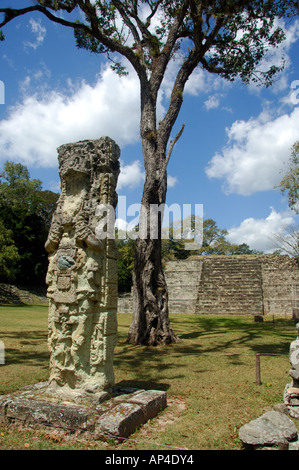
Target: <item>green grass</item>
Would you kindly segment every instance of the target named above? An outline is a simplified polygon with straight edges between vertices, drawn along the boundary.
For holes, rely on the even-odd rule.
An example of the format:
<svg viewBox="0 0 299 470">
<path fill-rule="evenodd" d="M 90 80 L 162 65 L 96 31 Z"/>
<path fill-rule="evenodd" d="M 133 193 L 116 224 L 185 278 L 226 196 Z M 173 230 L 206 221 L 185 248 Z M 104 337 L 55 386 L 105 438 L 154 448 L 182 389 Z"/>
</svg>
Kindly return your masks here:
<svg viewBox="0 0 299 470">
<path fill-rule="evenodd" d="M 189 449 L 242 449 L 241 443 L 238 438 L 238 429 L 245 423 L 259 416 L 277 403 L 281 403 L 284 387 L 289 381 L 289 345 L 297 337 L 293 322 L 288 318 L 266 318 L 263 323 L 255 323 L 251 317 L 236 317 L 177 315 L 171 316 L 171 325 L 182 341 L 178 344 L 162 347 L 150 348 L 126 344 L 126 337 L 132 316 L 123 314 L 119 318 L 119 337 L 114 358 L 114 371 L 117 384 L 158 389 L 167 391 L 169 407 L 139 430 L 127 441 L 121 444 L 113 442 L 105 443 L 99 441 L 88 443 L 78 439 L 71 442 L 48 430 L 35 429 L 29 432 L 0 424 L 0 449 L 108 449 L 170 449 L 174 447 Z M 0 365 L 0 394 L 6 394 L 26 385 L 48 379 L 49 356 L 47 345 L 47 306 L 33 306 L 11 307 L 0 307 L 0 339 L 5 344 L 5 365 Z M 255 384 L 255 355 L 261 353 L 261 385 Z M 184 405 L 180 410 L 177 405 Z"/>
</svg>

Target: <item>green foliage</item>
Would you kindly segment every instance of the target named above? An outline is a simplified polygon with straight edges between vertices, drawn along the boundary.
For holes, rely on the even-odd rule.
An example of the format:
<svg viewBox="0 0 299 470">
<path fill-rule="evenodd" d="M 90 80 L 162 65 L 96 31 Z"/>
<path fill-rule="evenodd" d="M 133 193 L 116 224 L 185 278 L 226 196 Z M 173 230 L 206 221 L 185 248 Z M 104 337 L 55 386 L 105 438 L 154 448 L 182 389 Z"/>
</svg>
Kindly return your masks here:
<svg viewBox="0 0 299 470">
<path fill-rule="evenodd" d="M 123 239 L 116 237 L 116 243 L 118 251 L 118 293 L 127 293 L 131 291 L 132 283 L 132 276 L 134 265 L 136 242 L 132 237 L 127 236 Z"/>
<path fill-rule="evenodd" d="M 208 255 L 212 254 L 223 255 L 246 254 L 258 254 L 259 252 L 250 249 L 250 247 L 245 243 L 239 245 L 228 242 L 225 237 L 228 233 L 226 229 L 221 229 L 217 226 L 215 221 L 212 219 L 207 219 L 203 221 L 203 243 L 201 248 L 198 252 L 198 254 L 203 254 Z"/>
<path fill-rule="evenodd" d="M 262 253 L 252 249 L 245 243 L 239 245 L 230 243 L 225 237 L 228 233 L 226 229 L 220 229 L 213 219 L 207 219 L 203 221 L 203 242 L 201 247 L 197 250 L 191 251 L 185 250 L 185 244 L 187 240 L 183 236 L 179 239 L 172 236 L 173 232 L 171 226 L 169 231 L 170 235 L 169 239 L 162 240 L 162 256 L 164 260 L 185 259 L 193 255 L 217 255 L 258 254 Z"/>
<path fill-rule="evenodd" d="M 276 2 L 268 2 L 255 1 L 251 2 L 239 2 L 247 5 L 245 9 L 236 5 L 236 2 L 226 2 L 226 11 L 222 5 L 214 10 L 217 17 L 225 16 L 225 21 L 223 27 L 215 39 L 214 45 L 215 49 L 208 60 L 210 66 L 217 68 L 221 68 L 220 75 L 229 80 L 234 80 L 238 75 L 246 83 L 252 80 L 253 82 L 263 81 L 266 86 L 271 85 L 274 75 L 283 69 L 284 62 L 279 66 L 271 66 L 267 71 L 257 74 L 256 70 L 258 65 L 266 54 L 269 47 L 277 47 L 285 38 L 285 32 L 279 27 L 275 28 L 274 23 L 277 14 L 282 16 L 287 14 L 287 6 L 280 5 Z"/>
<path fill-rule="evenodd" d="M 167 260 L 186 259 L 190 254 L 189 250 L 185 250 L 185 241 L 184 239 L 178 240 L 176 240 L 170 237 L 169 239 L 163 239 L 162 242 L 162 258 L 163 260 Z"/>
<path fill-rule="evenodd" d="M 16 266 L 20 258 L 17 248 L 14 243 L 12 231 L 5 228 L 2 220 L 0 218 L 0 282 L 6 281 L 11 282 L 15 280 L 16 274 Z"/>
<path fill-rule="evenodd" d="M 5 26 L 8 22 L 22 14 L 36 10 L 42 12 L 54 22 L 73 28 L 77 47 L 86 49 L 94 53 L 106 53 L 110 59 L 112 54 L 117 53 L 127 58 L 141 77 L 140 72 L 153 71 L 159 59 L 168 61 L 180 48 L 190 64 L 191 73 L 197 64 L 213 73 L 217 73 L 229 80 L 233 80 L 238 76 L 246 83 L 257 80 L 268 86 L 272 83 L 274 77 L 284 66 L 283 62 L 279 65 L 270 65 L 268 70 L 258 71 L 258 66 L 271 48 L 277 47 L 286 37 L 283 31 L 275 21 L 280 18 L 291 17 L 298 13 L 298 4 L 292 0 L 244 0 L 240 1 L 226 0 L 205 1 L 193 0 L 186 1 L 172 0 L 123 0 L 99 0 L 92 2 L 45 0 L 38 0 L 34 6 L 16 10 L 9 8 L 0 8 L 0 13 L 5 14 L 0 26 Z M 80 20 L 74 21 L 67 18 L 67 13 L 73 14 L 80 9 Z M 119 74 L 124 74 L 123 65 L 117 60 L 114 68 Z M 65 15 L 56 15 L 60 10 Z M 0 37 L 3 41 L 2 32 Z"/>
<path fill-rule="evenodd" d="M 0 203 L 7 208 L 6 209 L 14 212 L 17 211 L 20 215 L 25 212 L 29 214 L 36 212 L 37 208 L 40 203 L 40 199 L 38 195 L 38 191 L 41 191 L 41 180 L 30 180 L 30 176 L 27 168 L 19 163 L 17 164 L 7 161 L 4 166 L 3 172 L 0 176 Z"/>
<path fill-rule="evenodd" d="M 58 195 L 47 191 L 42 191 L 41 181 L 35 179 L 31 180 L 29 172 L 25 166 L 6 161 L 0 177 L 0 222 L 4 228 L 1 249 L 3 259 L 2 263 L 1 278 L 2 282 L 9 282 L 13 280 L 21 284 L 44 284 L 48 261 L 44 246 L 49 228 L 52 215 Z"/>
</svg>

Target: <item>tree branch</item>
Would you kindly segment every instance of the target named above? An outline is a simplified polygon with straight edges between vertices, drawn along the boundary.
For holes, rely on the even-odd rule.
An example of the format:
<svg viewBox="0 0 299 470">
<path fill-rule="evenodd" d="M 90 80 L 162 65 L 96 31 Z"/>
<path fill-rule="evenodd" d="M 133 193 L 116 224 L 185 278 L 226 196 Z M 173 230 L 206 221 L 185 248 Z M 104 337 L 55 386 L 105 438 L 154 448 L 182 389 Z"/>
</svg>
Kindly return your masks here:
<svg viewBox="0 0 299 470">
<path fill-rule="evenodd" d="M 57 17 L 47 10 L 47 8 L 41 5 L 37 5 L 29 7 L 18 10 L 10 8 L 0 8 L 0 13 L 5 13 L 4 21 L 0 23 L 0 28 L 4 26 L 12 20 L 27 13 L 37 11 L 42 13 L 46 16 L 52 21 L 60 24 L 64 26 L 70 27 L 74 29 L 81 29 L 85 31 L 90 33 L 90 29 L 82 23 L 72 22 L 66 20 L 62 18 Z"/>
<path fill-rule="evenodd" d="M 152 8 L 152 6 L 150 5 L 152 9 L 152 10 L 150 14 L 148 16 L 146 20 L 146 27 L 149 27 L 152 19 L 156 13 L 159 7 L 163 0 L 157 0 L 155 6 Z"/>
<path fill-rule="evenodd" d="M 79 0 L 79 5 L 81 9 L 86 15 L 89 18 L 91 26 L 90 34 L 111 51 L 115 51 L 126 58 L 132 65 L 139 77 L 142 83 L 146 79 L 146 71 L 141 61 L 131 48 L 123 44 L 119 41 L 110 37 L 101 31 L 99 24 L 95 5 L 91 4 L 90 0 L 84 0 L 86 1 Z M 128 26 L 132 33 L 135 40 L 140 42 L 137 30 L 129 19 L 120 2 L 117 0 L 115 2 L 115 6 L 117 10 L 122 17 L 125 24 Z M 124 21 L 126 17 L 127 21 Z"/>
<path fill-rule="evenodd" d="M 162 81 L 164 77 L 165 71 L 170 60 L 175 44 L 179 37 L 178 33 L 181 26 L 184 20 L 189 4 L 189 0 L 185 0 L 182 5 L 169 31 L 167 39 L 165 44 L 159 56 L 155 61 L 155 65 L 153 68 L 151 76 L 151 82 L 152 90 L 157 94 L 160 88 Z"/>
<path fill-rule="evenodd" d="M 160 177 L 159 186 L 160 187 L 163 181 L 171 155 L 174 147 L 176 143 L 180 138 L 182 134 L 185 127 L 185 123 L 184 123 L 173 141 L 171 141 L 169 149 L 165 161 L 164 159 L 164 163 Z"/>
<path fill-rule="evenodd" d="M 119 42 L 108 37 L 100 30 L 97 19 L 96 7 L 88 1 L 84 2 L 82 0 L 78 2 L 82 11 L 85 13 L 90 21 L 90 27 L 83 23 L 69 21 L 54 15 L 44 5 L 36 5 L 20 9 L 4 8 L 0 8 L 0 12 L 5 14 L 4 20 L 0 24 L 0 28 L 1 28 L 14 19 L 25 14 L 37 11 L 43 14 L 49 19 L 54 22 L 71 28 L 75 30 L 81 30 L 86 34 L 94 37 L 111 51 L 115 51 L 127 58 L 134 68 L 140 78 L 144 80 L 146 76 L 146 72 L 142 66 L 138 58 L 132 50 Z"/>
<path fill-rule="evenodd" d="M 136 44 L 139 45 L 141 40 L 140 39 L 138 32 L 135 26 L 130 19 L 125 8 L 122 3 L 124 3 L 118 0 L 114 0 L 114 3 L 122 18 L 124 22 L 131 32 L 134 38 Z"/>
</svg>

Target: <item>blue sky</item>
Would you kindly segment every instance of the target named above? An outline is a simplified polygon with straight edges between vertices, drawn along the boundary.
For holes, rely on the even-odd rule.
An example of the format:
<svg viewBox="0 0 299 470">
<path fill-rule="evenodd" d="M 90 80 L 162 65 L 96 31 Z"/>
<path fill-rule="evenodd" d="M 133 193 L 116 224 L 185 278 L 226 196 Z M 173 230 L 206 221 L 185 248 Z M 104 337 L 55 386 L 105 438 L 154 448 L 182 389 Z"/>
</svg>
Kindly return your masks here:
<svg viewBox="0 0 299 470">
<path fill-rule="evenodd" d="M 185 128 L 182 136 L 175 146 L 168 168 L 169 182 L 167 204 L 203 204 L 204 218 L 213 218 L 219 227 L 228 229 L 228 239 L 234 243 L 248 243 L 250 247 L 268 252 L 274 250 L 272 239 L 286 224 L 298 223 L 298 218 L 288 207 L 287 200 L 275 187 L 283 176 L 293 143 L 299 139 L 299 18 L 285 25 L 287 40 L 267 60 L 277 63 L 283 55 L 287 60 L 286 68 L 277 78 L 276 82 L 269 90 L 243 85 L 238 81 L 231 83 L 198 69 L 187 84 L 183 107 L 173 131 L 173 138 L 184 122 Z M 31 177 L 41 179 L 44 189 L 58 191 L 59 181 L 56 148 L 64 143 L 110 135 L 121 147 L 121 174 L 119 179 L 118 194 L 127 198 L 127 205 L 140 202 L 143 183 L 143 164 L 139 133 L 139 87 L 137 77 L 133 71 L 121 78 L 114 74 L 104 56 L 98 56 L 76 48 L 72 30 L 52 23 L 46 18 L 36 13 L 17 18 L 4 28 L 6 40 L 0 44 L 0 80 L 5 84 L 5 103 L 0 105 L 0 166 L 7 160 L 20 162 L 28 167 Z M 163 83 L 158 108 L 161 117 L 165 108 L 176 66 L 173 62 Z M 6 6 L 18 7 L 25 6 L 29 2 L 12 0 Z"/>
</svg>

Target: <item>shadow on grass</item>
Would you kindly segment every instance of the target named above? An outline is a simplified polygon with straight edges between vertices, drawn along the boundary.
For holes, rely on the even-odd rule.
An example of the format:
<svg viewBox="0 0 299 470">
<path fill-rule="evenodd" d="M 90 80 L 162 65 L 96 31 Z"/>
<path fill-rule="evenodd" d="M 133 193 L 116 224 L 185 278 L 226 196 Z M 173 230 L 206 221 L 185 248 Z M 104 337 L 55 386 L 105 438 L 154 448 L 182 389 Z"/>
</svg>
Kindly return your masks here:
<svg viewBox="0 0 299 470">
<path fill-rule="evenodd" d="M 41 367 L 42 369 L 49 368 L 49 354 L 45 352 L 23 351 L 25 352 L 15 349 L 9 349 L 5 351 L 5 365 L 16 365 L 16 364 L 20 365 L 24 364 L 25 365 L 31 365 Z"/>
<path fill-rule="evenodd" d="M 114 387 L 127 388 L 134 388 L 148 390 L 154 390 L 167 391 L 170 387 L 170 385 L 166 383 L 163 383 L 152 381 L 124 380 L 122 380 L 114 385 L 116 386 Z"/>
<path fill-rule="evenodd" d="M 210 317 L 206 318 L 200 317 L 193 320 L 193 327 L 196 327 L 196 331 L 188 332 L 178 335 L 182 339 L 182 343 L 189 340 L 199 339 L 199 343 L 186 346 L 186 351 L 191 352 L 200 349 L 200 339 L 205 339 L 210 336 L 214 339 L 210 343 L 209 347 L 203 346 L 202 352 L 208 353 L 227 352 L 231 348 L 239 347 L 243 348 L 245 347 L 254 353 L 288 354 L 290 343 L 296 336 L 293 320 L 279 319 L 273 323 L 270 321 L 258 323 L 246 319 L 230 317 L 231 318 L 217 318 Z M 214 344 L 217 336 L 224 339 L 218 344 Z M 176 318 L 172 323 L 175 331 L 176 325 Z"/>
<path fill-rule="evenodd" d="M 178 315 L 171 318 L 172 328 L 181 340 L 181 343 L 160 347 L 152 347 L 136 346 L 127 344 L 124 332 L 115 354 L 114 365 L 127 372 L 130 376 L 142 379 L 163 381 L 169 377 L 173 379 L 185 379 L 188 372 L 188 364 L 192 362 L 196 368 L 199 366 L 197 373 L 209 372 L 209 361 L 200 361 L 201 356 L 212 356 L 214 361 L 225 356 L 231 365 L 242 365 L 246 361 L 245 356 L 258 354 L 283 355 L 288 355 L 290 344 L 296 337 L 296 332 L 292 320 L 280 319 L 273 323 L 269 320 L 261 323 L 254 322 L 253 318 L 219 317 L 201 317 L 191 316 L 182 318 Z"/>
<path fill-rule="evenodd" d="M 41 346 L 42 347 L 47 345 L 47 334 L 42 330 L 36 330 L 32 331 L 12 332 L 5 333 L 5 338 L 17 342 L 20 347 L 18 349 L 9 347 L 5 349 L 5 365 L 17 365 L 28 364 L 44 368 L 49 366 L 49 355 L 48 351 L 41 351 L 37 349 Z"/>
<path fill-rule="evenodd" d="M 26 304 L 20 301 L 19 302 L 11 303 L 0 302 L 0 307 L 11 308 L 23 307 L 27 305 Z"/>
</svg>

